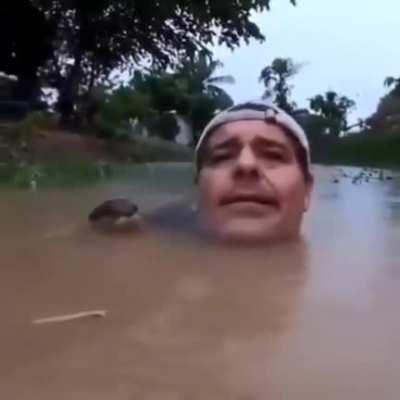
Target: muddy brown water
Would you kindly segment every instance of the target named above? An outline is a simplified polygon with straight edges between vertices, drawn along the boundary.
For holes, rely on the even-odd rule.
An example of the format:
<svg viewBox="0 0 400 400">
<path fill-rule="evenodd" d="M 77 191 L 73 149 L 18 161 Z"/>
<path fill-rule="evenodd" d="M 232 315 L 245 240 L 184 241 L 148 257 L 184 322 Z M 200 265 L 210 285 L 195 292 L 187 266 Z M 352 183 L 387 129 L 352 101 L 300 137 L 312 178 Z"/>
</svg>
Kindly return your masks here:
<svg viewBox="0 0 400 400">
<path fill-rule="evenodd" d="M 130 196 L 147 212 L 167 202 L 193 196 L 190 169 L 184 165 L 138 167 L 129 181 L 82 188 L 31 192 L 2 190 L 0 208 L 0 398 L 4 399 L 147 400 L 236 399 L 241 400 L 400 399 L 400 179 L 353 185 L 349 179 L 342 179 L 337 185 L 330 181 L 335 168 L 315 167 L 317 182 L 312 208 L 306 217 L 302 242 L 258 249 L 224 248 L 201 242 L 182 234 L 167 232 L 128 233 L 109 235 L 94 231 L 86 224 L 86 216 L 93 206 L 106 199 L 117 196 Z M 106 317 L 45 325 L 32 325 L 33 319 L 96 309 L 108 310 Z M 357 169 L 347 169 L 352 175 Z"/>
</svg>

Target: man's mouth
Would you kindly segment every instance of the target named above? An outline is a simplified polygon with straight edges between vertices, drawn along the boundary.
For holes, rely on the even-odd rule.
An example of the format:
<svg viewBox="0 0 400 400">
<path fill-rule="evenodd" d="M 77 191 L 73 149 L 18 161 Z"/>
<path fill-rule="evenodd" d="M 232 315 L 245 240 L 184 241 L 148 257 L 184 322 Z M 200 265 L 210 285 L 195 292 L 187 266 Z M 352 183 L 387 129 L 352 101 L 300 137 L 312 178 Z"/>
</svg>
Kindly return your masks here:
<svg viewBox="0 0 400 400">
<path fill-rule="evenodd" d="M 252 204 L 273 207 L 278 207 L 278 202 L 275 198 L 263 195 L 257 194 L 248 194 L 242 193 L 244 194 L 236 194 L 224 197 L 219 204 L 223 206 L 235 204 Z"/>
</svg>

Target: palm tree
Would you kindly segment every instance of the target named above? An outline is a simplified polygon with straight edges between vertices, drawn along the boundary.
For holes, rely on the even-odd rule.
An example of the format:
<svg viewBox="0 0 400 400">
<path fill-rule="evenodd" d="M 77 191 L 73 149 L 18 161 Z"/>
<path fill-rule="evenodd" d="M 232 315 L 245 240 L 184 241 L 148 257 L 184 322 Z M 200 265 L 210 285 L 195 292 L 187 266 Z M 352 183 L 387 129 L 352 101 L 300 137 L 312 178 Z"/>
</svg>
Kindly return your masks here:
<svg viewBox="0 0 400 400">
<path fill-rule="evenodd" d="M 350 110 L 355 107 L 355 102 L 345 96 L 339 96 L 335 91 L 329 91 L 324 94 L 315 96 L 309 100 L 311 109 L 326 119 L 330 126 L 330 132 L 338 136 L 339 136 L 341 132 L 348 129 L 347 124 L 347 115 Z"/>
<path fill-rule="evenodd" d="M 290 98 L 292 87 L 288 84 L 288 80 L 290 79 L 298 73 L 302 66 L 301 64 L 296 64 L 291 58 L 275 58 L 272 63 L 264 68 L 261 72 L 259 79 L 264 85 L 266 87 L 262 98 L 273 98 L 273 101 L 280 107 L 290 113 L 294 112 L 295 104 L 289 100 Z"/>
<path fill-rule="evenodd" d="M 220 61 L 212 59 L 206 52 L 202 52 L 193 60 L 185 61 L 178 70 L 175 75 L 182 87 L 186 89 L 188 94 L 192 96 L 206 95 L 214 99 L 219 109 L 227 108 L 233 104 L 232 100 L 225 90 L 219 87 L 222 84 L 234 84 L 235 82 L 234 78 L 230 75 L 215 75 L 216 71 L 224 65 Z"/>
<path fill-rule="evenodd" d="M 174 75 L 177 85 L 185 94 L 184 99 L 186 99 L 187 112 L 181 113 L 188 118 L 192 124 L 195 136 L 199 133 L 218 110 L 225 109 L 233 105 L 233 101 L 229 95 L 224 89 L 219 86 L 222 84 L 233 84 L 235 81 L 233 77 L 229 75 L 216 75 L 216 71 L 224 65 L 220 61 L 212 59 L 208 53 L 202 52 L 197 57 L 192 60 L 185 60 Z"/>
<path fill-rule="evenodd" d="M 215 103 L 215 108 L 222 109 L 232 106 L 233 102 L 229 95 L 218 85 L 225 84 L 231 84 L 235 82 L 233 77 L 229 75 L 216 75 L 216 70 L 222 66 L 222 62 L 211 59 L 205 52 L 200 54 L 193 60 L 188 60 L 182 63 L 180 67 L 175 72 L 171 73 L 159 70 L 151 70 L 146 73 L 137 71 L 130 82 L 133 89 L 142 93 L 148 93 L 152 97 L 154 108 L 161 112 L 174 110 L 181 114 L 186 114 L 193 99 L 199 97 L 207 97 Z"/>
<path fill-rule="evenodd" d="M 201 53 L 192 60 L 187 60 L 174 72 L 167 72 L 155 69 L 144 72 L 136 71 L 130 83 L 130 99 L 145 99 L 149 109 L 144 118 L 150 124 L 153 131 L 161 131 L 154 128 L 161 120 L 162 130 L 170 130 L 172 134 L 167 136 L 172 138 L 176 129 L 170 129 L 171 112 L 184 117 L 190 122 L 196 135 L 200 132 L 208 121 L 212 118 L 216 111 L 227 108 L 233 104 L 231 97 L 218 85 L 234 83 L 234 77 L 227 75 L 217 75 L 215 71 L 222 66 L 221 62 L 214 60 L 206 53 Z M 123 105 L 130 106 L 131 102 L 124 100 Z"/>
</svg>

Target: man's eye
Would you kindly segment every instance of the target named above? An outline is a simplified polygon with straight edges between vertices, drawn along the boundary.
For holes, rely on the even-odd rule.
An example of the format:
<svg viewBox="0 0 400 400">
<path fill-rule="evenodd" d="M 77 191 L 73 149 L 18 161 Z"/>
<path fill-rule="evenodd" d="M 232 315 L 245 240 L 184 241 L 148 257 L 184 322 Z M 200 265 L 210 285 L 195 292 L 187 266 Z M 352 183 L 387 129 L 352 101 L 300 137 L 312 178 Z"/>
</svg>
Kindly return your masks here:
<svg viewBox="0 0 400 400">
<path fill-rule="evenodd" d="M 211 163 L 220 163 L 227 160 L 231 159 L 232 155 L 231 153 L 218 153 L 220 154 L 215 154 L 211 156 L 211 160 L 210 158 Z"/>
<path fill-rule="evenodd" d="M 285 156 L 282 152 L 270 151 L 266 151 L 262 153 L 263 157 L 267 159 L 276 161 L 280 161 L 284 162 L 285 160 Z"/>
</svg>

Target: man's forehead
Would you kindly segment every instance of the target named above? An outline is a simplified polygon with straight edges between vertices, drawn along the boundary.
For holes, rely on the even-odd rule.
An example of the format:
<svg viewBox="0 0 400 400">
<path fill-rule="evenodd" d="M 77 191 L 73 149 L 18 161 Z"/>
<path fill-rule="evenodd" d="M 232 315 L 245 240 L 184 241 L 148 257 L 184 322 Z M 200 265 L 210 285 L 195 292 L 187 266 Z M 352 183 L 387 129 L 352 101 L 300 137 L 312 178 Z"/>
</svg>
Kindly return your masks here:
<svg viewBox="0 0 400 400">
<path fill-rule="evenodd" d="M 284 130 L 279 125 L 262 121 L 251 120 L 247 121 L 236 121 L 222 125 L 215 130 L 210 137 L 207 145 L 212 148 L 223 144 L 227 142 L 236 142 L 239 144 L 245 144 L 257 140 L 264 140 L 267 142 L 287 147 L 291 147 L 291 143 Z"/>
</svg>

